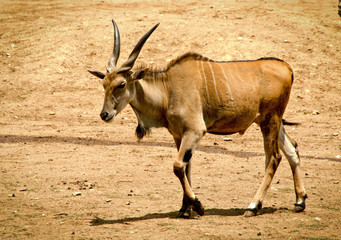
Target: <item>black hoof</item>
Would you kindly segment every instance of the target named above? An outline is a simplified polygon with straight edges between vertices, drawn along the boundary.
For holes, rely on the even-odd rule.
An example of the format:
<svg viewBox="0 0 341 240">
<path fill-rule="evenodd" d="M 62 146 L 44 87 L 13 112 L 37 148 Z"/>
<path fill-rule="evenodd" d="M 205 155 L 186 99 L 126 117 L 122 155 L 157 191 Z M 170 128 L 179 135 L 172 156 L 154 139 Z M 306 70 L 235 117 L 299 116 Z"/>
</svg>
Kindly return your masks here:
<svg viewBox="0 0 341 240">
<path fill-rule="evenodd" d="M 192 207 L 195 212 L 196 212 L 201 216 L 203 216 L 205 211 L 203 206 L 200 201 L 196 198 L 195 199 L 192 205 L 193 205 Z"/>
<path fill-rule="evenodd" d="M 200 201 L 196 198 L 194 199 L 196 200 L 191 200 L 183 201 L 183 205 L 179 211 L 177 218 L 191 218 L 192 214 L 192 210 L 196 212 L 197 212 L 197 214 L 201 216 L 205 214 L 204 213 L 205 211 L 203 206 Z"/>
<path fill-rule="evenodd" d="M 257 215 L 257 209 L 247 209 L 245 213 L 244 212 L 244 217 L 252 217 Z"/>
<path fill-rule="evenodd" d="M 300 212 L 304 211 L 304 210 L 306 207 L 305 203 L 305 199 L 309 197 L 306 195 L 304 195 L 303 198 L 303 202 L 299 203 L 295 203 L 294 205 L 295 205 L 294 211 L 296 212 Z"/>
<path fill-rule="evenodd" d="M 177 214 L 176 218 L 190 218 L 191 216 L 192 211 L 191 208 L 187 207 L 187 209 L 185 209 L 181 208 L 179 211 L 178 216 Z"/>
<path fill-rule="evenodd" d="M 252 208 L 248 208 L 244 214 L 244 217 L 251 217 L 256 216 L 258 211 L 262 209 L 262 203 L 259 203 L 256 208 L 250 209 Z"/>
</svg>

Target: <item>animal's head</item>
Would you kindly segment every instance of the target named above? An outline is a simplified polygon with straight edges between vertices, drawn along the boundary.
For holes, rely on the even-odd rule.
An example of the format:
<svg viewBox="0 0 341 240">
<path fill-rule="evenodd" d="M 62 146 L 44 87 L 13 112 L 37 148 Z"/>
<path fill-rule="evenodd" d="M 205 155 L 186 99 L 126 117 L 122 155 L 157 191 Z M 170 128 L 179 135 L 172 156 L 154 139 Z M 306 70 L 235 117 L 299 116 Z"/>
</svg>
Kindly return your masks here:
<svg viewBox="0 0 341 240">
<path fill-rule="evenodd" d="M 119 31 L 117 25 L 114 20 L 112 20 L 114 27 L 114 45 L 113 52 L 108 62 L 106 74 L 98 71 L 93 71 L 87 70 L 92 74 L 99 78 L 103 79 L 103 85 L 105 93 L 103 108 L 100 114 L 100 116 L 104 121 L 108 122 L 112 121 L 117 114 L 133 99 L 134 91 L 133 83 L 137 80 L 142 79 L 148 69 L 140 69 L 135 71 L 131 71 L 138 56 L 144 44 L 148 38 L 158 26 L 160 24 L 157 24 L 144 35 L 137 44 L 131 53 L 128 59 L 121 67 L 116 67 L 117 63 L 120 53 L 120 36 Z"/>
</svg>

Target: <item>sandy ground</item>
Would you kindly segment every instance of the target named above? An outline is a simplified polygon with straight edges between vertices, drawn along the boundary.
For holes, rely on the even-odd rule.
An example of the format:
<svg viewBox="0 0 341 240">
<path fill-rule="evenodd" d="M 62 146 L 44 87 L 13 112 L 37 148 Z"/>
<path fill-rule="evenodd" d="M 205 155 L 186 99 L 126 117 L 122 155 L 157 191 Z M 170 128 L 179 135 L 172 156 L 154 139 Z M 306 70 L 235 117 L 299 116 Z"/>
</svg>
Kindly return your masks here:
<svg viewBox="0 0 341 240">
<path fill-rule="evenodd" d="M 274 0 L 160 1 L 88 1 L 8 1 L 2 0 L 0 7 L 0 239 L 341 239 L 341 219 L 340 215 L 341 147 L 341 19 L 337 13 L 337 1 Z M 142 50 L 138 62 L 162 65 L 188 51 L 194 51 L 216 60 L 256 59 L 262 57 L 278 57 L 289 63 L 295 71 L 295 81 L 285 118 L 302 124 L 285 129 L 299 144 L 304 180 L 308 195 L 306 212 L 293 213 L 295 198 L 291 171 L 287 160 L 283 160 L 263 204 L 264 208 L 260 215 L 252 218 L 244 218 L 243 214 L 260 184 L 264 170 L 264 158 L 262 138 L 258 126 L 251 126 L 244 136 L 234 135 L 226 142 L 222 136 L 205 135 L 194 155 L 192 176 L 194 189 L 206 209 L 206 215 L 189 219 L 176 219 L 176 214 L 181 205 L 182 189 L 171 168 L 177 152 L 171 136 L 165 129 L 155 129 L 149 137 L 138 143 L 134 135 L 137 122 L 133 112 L 129 106 L 110 124 L 103 123 L 99 116 L 103 99 L 102 87 L 99 80 L 87 73 L 87 69 L 104 70 L 113 45 L 112 17 L 116 20 L 121 32 L 121 63 L 125 60 L 140 37 L 156 23 L 161 23 Z"/>
</svg>

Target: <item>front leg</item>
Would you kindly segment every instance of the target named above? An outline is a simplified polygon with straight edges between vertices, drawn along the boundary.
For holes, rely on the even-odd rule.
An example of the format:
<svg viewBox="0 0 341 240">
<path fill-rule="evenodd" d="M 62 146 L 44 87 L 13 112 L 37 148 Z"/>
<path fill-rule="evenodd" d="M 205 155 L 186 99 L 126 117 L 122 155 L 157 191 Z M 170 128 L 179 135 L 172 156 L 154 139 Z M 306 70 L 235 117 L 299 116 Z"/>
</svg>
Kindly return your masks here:
<svg viewBox="0 0 341 240">
<path fill-rule="evenodd" d="M 183 199 L 182 206 L 177 217 L 185 218 L 189 218 L 191 217 L 192 209 L 191 209 L 189 204 L 190 200 L 189 201 L 184 193 Z M 185 169 L 186 176 L 190 186 L 192 187 L 191 182 L 191 160 L 189 160 Z"/>
<path fill-rule="evenodd" d="M 183 197 L 182 205 L 177 216 L 179 218 L 190 218 L 192 213 L 192 209 L 190 208 L 189 201 L 185 195 Z"/>
<path fill-rule="evenodd" d="M 177 217 L 182 218 L 190 218 L 191 216 L 191 212 L 192 212 L 185 195 L 184 194 L 183 199 L 182 206 L 178 213 Z M 186 167 L 186 174 L 190 187 L 191 185 L 191 169 L 190 171 L 191 165 L 191 161 L 189 161 Z M 175 145 L 176 143 L 176 145 L 178 153 L 181 145 L 181 138 L 174 137 Z"/>
<path fill-rule="evenodd" d="M 193 153 L 199 141 L 203 135 L 203 132 L 194 131 L 190 131 L 185 133 L 182 139 L 178 154 L 177 160 L 174 163 L 173 167 L 175 175 L 178 177 L 182 186 L 184 194 L 182 206 L 179 212 L 179 217 L 187 217 L 188 213 L 190 217 L 190 210 L 192 209 L 200 215 L 204 215 L 204 209 L 202 205 L 195 195 L 191 187 L 191 179 L 190 177 L 191 165 L 190 161 Z"/>
</svg>

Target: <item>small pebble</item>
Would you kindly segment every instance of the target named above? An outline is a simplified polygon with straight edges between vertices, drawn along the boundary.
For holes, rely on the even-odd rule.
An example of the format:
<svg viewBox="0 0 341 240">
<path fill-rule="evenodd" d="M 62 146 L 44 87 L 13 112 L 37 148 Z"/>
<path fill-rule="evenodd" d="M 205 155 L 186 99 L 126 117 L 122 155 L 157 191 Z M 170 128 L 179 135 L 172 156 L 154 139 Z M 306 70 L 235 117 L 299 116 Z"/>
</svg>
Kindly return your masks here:
<svg viewBox="0 0 341 240">
<path fill-rule="evenodd" d="M 311 114 L 315 115 L 319 115 L 321 113 L 317 110 L 313 110 L 313 113 Z"/>
</svg>

